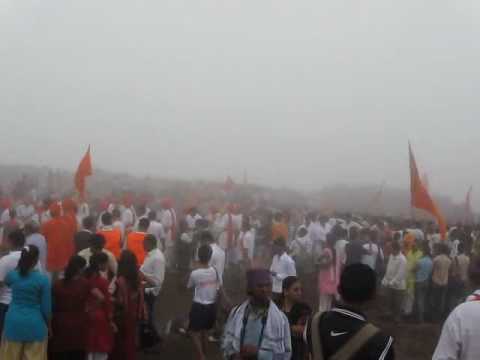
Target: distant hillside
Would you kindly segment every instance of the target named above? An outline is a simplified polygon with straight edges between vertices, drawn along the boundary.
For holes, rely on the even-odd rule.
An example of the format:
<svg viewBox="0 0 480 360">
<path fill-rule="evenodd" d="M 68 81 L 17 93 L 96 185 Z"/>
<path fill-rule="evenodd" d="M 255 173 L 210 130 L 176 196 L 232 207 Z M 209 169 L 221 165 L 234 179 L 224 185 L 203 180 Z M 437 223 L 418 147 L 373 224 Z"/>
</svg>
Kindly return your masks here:
<svg viewBox="0 0 480 360">
<path fill-rule="evenodd" d="M 234 197 L 238 202 L 243 200 L 254 201 L 266 200 L 270 205 L 278 208 L 299 207 L 307 206 L 313 209 L 322 209 L 326 211 L 349 212 L 405 217 L 410 217 L 411 213 L 409 202 L 410 195 L 408 190 L 385 187 L 379 195 L 379 186 L 361 186 L 333 185 L 314 192 L 302 192 L 291 189 L 275 189 L 250 184 L 236 186 Z M 209 198 L 212 201 L 225 199 L 221 190 L 223 184 L 219 182 L 196 180 L 190 181 L 146 176 L 141 178 L 132 176 L 126 173 L 117 173 L 107 172 L 100 169 L 94 169 L 94 175 L 88 179 L 88 188 L 92 198 L 129 191 L 158 196 L 172 195 L 183 204 Z M 12 192 L 21 180 L 26 183 L 25 187 L 36 188 L 40 197 L 53 192 L 61 195 L 73 193 L 73 173 L 62 170 L 50 169 L 46 167 L 20 166 L 0 165 L 0 186 L 6 192 Z M 456 204 L 448 197 L 434 194 L 435 199 L 450 222 L 462 221 L 464 217 L 464 205 Z M 419 216 L 425 215 L 420 211 L 416 211 L 414 215 Z"/>
</svg>

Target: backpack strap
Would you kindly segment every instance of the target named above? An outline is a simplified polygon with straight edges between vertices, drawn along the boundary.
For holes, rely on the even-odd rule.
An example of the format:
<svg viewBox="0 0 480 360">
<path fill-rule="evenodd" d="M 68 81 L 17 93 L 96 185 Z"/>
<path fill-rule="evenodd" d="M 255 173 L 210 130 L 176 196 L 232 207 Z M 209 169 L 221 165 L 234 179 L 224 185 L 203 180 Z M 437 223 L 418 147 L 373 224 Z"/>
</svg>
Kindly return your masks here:
<svg viewBox="0 0 480 360">
<path fill-rule="evenodd" d="M 312 360 L 324 360 L 323 349 L 319 331 L 319 327 L 320 321 L 321 318 L 323 313 L 317 312 L 312 319 L 311 326 L 311 332 L 312 354 Z"/>
<path fill-rule="evenodd" d="M 379 332 L 378 328 L 371 324 L 367 324 L 359 331 L 341 348 L 328 360 L 348 360 L 354 357 L 363 346 L 374 336 Z"/>
</svg>

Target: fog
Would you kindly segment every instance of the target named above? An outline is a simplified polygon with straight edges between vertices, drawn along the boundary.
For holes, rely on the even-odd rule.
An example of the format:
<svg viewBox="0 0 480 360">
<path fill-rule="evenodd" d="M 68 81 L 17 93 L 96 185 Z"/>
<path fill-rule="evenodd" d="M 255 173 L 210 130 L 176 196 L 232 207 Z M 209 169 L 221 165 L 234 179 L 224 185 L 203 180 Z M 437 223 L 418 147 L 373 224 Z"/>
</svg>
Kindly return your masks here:
<svg viewBox="0 0 480 360">
<path fill-rule="evenodd" d="M 188 1 L 174 0 L 128 1 L 0 0 L 0 163 L 44 165 L 73 170 L 88 144 L 92 144 L 94 167 L 140 175 L 151 174 L 174 178 L 223 179 L 228 175 L 241 181 L 245 169 L 250 182 L 308 190 L 335 183 L 380 184 L 404 188 L 409 186 L 407 141 L 411 139 L 422 174 L 427 172 L 432 190 L 462 200 L 469 186 L 478 184 L 480 176 L 478 143 L 480 126 L 478 94 L 480 89 L 480 3 L 473 1 L 392 1 L 376 0 L 354 1 L 258 1 Z"/>
</svg>

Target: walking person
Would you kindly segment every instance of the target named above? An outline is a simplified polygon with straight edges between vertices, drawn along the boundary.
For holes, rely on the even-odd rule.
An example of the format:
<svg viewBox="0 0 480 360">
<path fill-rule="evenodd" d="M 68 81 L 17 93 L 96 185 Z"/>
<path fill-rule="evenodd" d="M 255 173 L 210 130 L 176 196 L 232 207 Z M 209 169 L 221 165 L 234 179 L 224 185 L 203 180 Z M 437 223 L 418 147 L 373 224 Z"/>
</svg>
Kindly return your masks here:
<svg viewBox="0 0 480 360">
<path fill-rule="evenodd" d="M 39 260 L 39 249 L 32 244 L 23 248 L 16 270 L 10 272 L 6 277 L 4 283 L 12 290 L 12 300 L 5 318 L 4 330 L 0 354 L 0 359 L 17 360 L 47 360 L 47 350 L 48 330 L 51 318 L 51 287 L 47 276 L 35 269 Z"/>
<path fill-rule="evenodd" d="M 415 267 L 415 305 L 414 310 L 416 316 L 416 320 L 421 324 L 425 321 L 425 314 L 428 297 L 428 293 L 432 271 L 433 271 L 433 263 L 431 255 L 429 243 L 425 241 L 422 244 L 422 252 L 423 256 L 419 259 Z"/>
<path fill-rule="evenodd" d="M 296 269 L 294 260 L 287 254 L 286 240 L 283 238 L 277 238 L 273 243 L 273 255 L 272 263 L 270 269 L 272 277 L 272 285 L 273 299 L 277 301 L 282 298 L 283 285 L 283 281 L 286 277 L 291 276 L 297 276 Z"/>
<path fill-rule="evenodd" d="M 323 249 L 320 258 L 319 264 L 320 268 L 318 282 L 319 280 L 319 312 L 329 311 L 332 305 L 332 303 L 337 293 L 337 278 L 335 272 L 336 267 L 335 246 L 335 241 L 336 239 L 334 233 L 328 233 L 327 238 L 326 245 Z"/>
<path fill-rule="evenodd" d="M 85 259 L 78 255 L 74 255 L 70 260 L 65 271 L 65 275 L 63 279 L 59 280 L 54 284 L 52 293 L 54 304 L 52 322 L 52 331 L 54 335 L 50 340 L 49 346 L 49 350 L 52 360 L 84 360 L 86 355 L 85 349 L 86 345 L 86 331 L 85 312 L 86 304 L 90 291 L 89 281 L 82 275 L 87 263 Z"/>
<path fill-rule="evenodd" d="M 85 320 L 87 328 L 86 343 L 87 360 L 107 360 L 108 354 L 112 351 L 114 338 L 114 331 L 116 331 L 116 326 L 113 321 L 113 309 L 111 297 L 108 290 L 109 284 L 107 280 L 102 276 L 102 272 L 105 273 L 108 268 L 108 256 L 102 251 L 91 256 L 89 266 L 85 271 L 85 275 L 89 283 L 90 291 L 86 305 L 86 313 Z"/>
<path fill-rule="evenodd" d="M 215 268 L 209 265 L 212 254 L 212 248 L 208 245 L 202 245 L 198 250 L 199 268 L 193 271 L 190 275 L 187 286 L 194 289 L 194 296 L 189 317 L 189 329 L 191 333 L 197 355 L 197 360 L 207 360 L 207 340 L 208 332 L 214 327 L 216 319 L 216 306 L 217 296 L 220 286 L 219 276 Z"/>
<path fill-rule="evenodd" d="M 113 350 L 109 358 L 111 360 L 136 360 L 137 339 L 138 326 L 141 321 L 146 319 L 146 311 L 144 301 L 144 289 L 142 283 L 143 278 L 139 273 L 137 260 L 134 253 L 128 250 L 122 251 L 119 261 L 117 276 L 115 283 L 116 288 L 113 299 L 115 311 L 115 318 L 116 330 Z"/>
<path fill-rule="evenodd" d="M 434 321 L 437 321 L 444 317 L 446 309 L 446 300 L 448 287 L 449 273 L 452 262 L 448 255 L 450 251 L 448 246 L 445 244 L 439 244 L 436 246 L 438 254 L 433 261 L 431 296 L 432 299 L 431 306 L 433 313 L 432 317 Z"/>
<path fill-rule="evenodd" d="M 312 311 L 309 305 L 308 305 L 302 301 L 303 289 L 299 278 L 293 276 L 289 276 L 283 282 L 283 297 L 281 303 L 278 305 L 288 318 L 290 326 L 292 349 L 292 355 L 291 360 L 304 360 L 308 359 L 308 354 L 306 345 L 303 340 L 303 336 L 306 324 L 308 319 L 311 315 Z"/>
<path fill-rule="evenodd" d="M 152 329 L 154 329 L 158 332 L 155 325 L 155 304 L 162 288 L 165 277 L 166 261 L 163 253 L 157 246 L 157 239 L 153 234 L 149 234 L 145 237 L 144 244 L 145 251 L 147 255 L 140 269 L 141 272 L 146 283 L 145 290 L 145 301 L 148 312 L 148 321 Z"/>
<path fill-rule="evenodd" d="M 407 260 L 400 250 L 400 244 L 397 242 L 392 242 L 392 253 L 389 258 L 385 276 L 381 284 L 386 288 L 389 307 L 394 323 L 399 323 L 401 318 L 403 301 L 405 296 L 406 288 L 407 266 Z"/>
</svg>

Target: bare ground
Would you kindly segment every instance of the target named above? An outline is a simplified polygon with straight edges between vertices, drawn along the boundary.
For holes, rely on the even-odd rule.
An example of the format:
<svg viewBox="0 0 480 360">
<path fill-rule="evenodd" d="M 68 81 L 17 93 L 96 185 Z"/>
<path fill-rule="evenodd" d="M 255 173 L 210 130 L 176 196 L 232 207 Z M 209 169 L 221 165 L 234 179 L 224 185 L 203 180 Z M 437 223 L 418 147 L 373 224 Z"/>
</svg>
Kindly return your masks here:
<svg viewBox="0 0 480 360">
<path fill-rule="evenodd" d="M 167 274 L 164 288 L 157 302 L 156 313 L 157 325 L 163 329 L 168 321 L 172 321 L 173 325 L 170 334 L 164 337 L 164 341 L 160 348 L 158 354 L 140 354 L 140 360 L 166 359 L 185 360 L 195 359 L 192 343 L 189 338 L 179 334 L 176 329 L 187 316 L 191 302 L 191 295 L 185 288 L 187 274 Z M 439 325 L 429 324 L 422 325 L 406 323 L 394 325 L 390 322 L 383 320 L 382 298 L 379 298 L 367 313 L 370 321 L 383 329 L 395 339 L 396 358 L 402 360 L 422 360 L 431 359 L 441 329 Z M 238 278 L 232 283 L 236 285 L 227 290 L 230 296 L 240 302 L 244 299 L 244 279 Z M 316 304 L 316 283 L 304 283 L 305 298 L 312 305 Z M 209 359 L 216 360 L 221 358 L 217 345 L 209 344 Z"/>
</svg>

